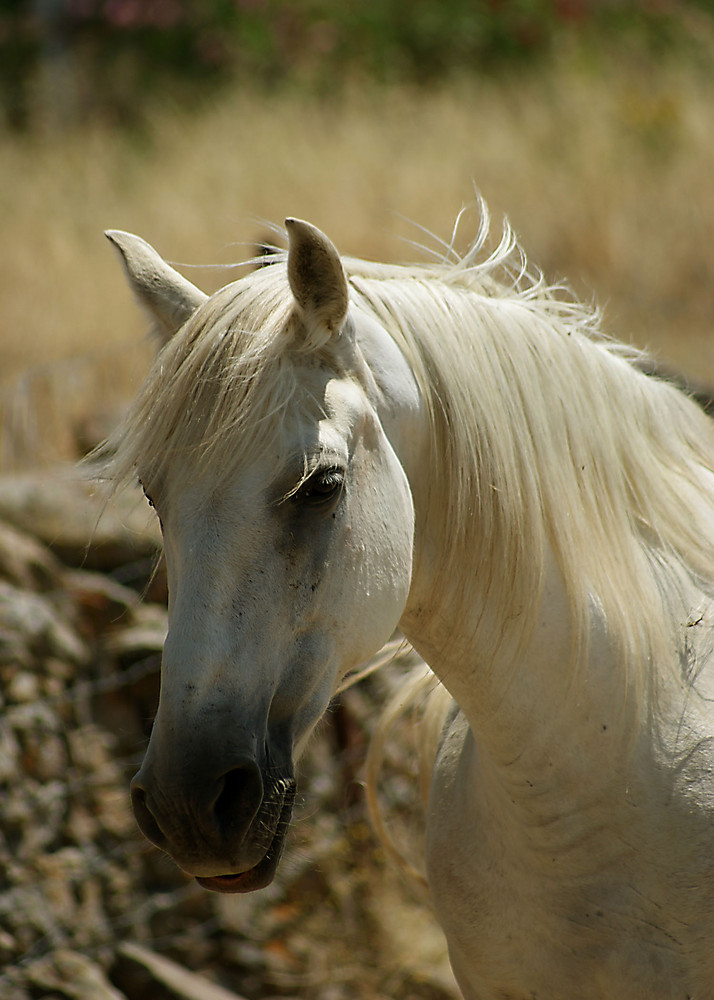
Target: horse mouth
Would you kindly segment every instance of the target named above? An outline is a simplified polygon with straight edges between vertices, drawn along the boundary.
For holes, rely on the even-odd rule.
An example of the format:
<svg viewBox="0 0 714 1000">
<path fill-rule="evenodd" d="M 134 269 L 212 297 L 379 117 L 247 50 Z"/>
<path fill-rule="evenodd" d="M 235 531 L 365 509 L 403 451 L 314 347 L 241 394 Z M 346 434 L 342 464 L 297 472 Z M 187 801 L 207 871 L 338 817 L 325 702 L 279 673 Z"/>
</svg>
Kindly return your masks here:
<svg viewBox="0 0 714 1000">
<path fill-rule="evenodd" d="M 294 796 L 294 786 L 286 795 L 271 843 L 263 859 L 251 868 L 243 872 L 209 876 L 196 876 L 196 883 L 208 890 L 221 893 L 248 893 L 264 888 L 272 882 L 282 855 L 286 836 L 290 821 Z"/>
</svg>

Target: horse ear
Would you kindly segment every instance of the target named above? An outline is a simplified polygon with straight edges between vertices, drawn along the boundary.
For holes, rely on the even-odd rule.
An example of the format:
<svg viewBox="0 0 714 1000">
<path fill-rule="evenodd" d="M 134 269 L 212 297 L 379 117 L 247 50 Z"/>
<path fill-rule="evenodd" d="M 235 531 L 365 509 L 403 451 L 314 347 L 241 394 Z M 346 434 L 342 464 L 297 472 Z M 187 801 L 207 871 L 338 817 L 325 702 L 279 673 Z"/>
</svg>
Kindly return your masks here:
<svg viewBox="0 0 714 1000">
<path fill-rule="evenodd" d="M 311 325 L 326 328 L 330 335 L 336 335 L 344 322 L 348 307 L 348 287 L 345 273 L 338 253 L 332 242 L 318 229 L 305 221 L 289 218 L 284 220 L 289 240 L 288 265 L 288 279 L 293 295 L 305 318 Z"/>
<path fill-rule="evenodd" d="M 167 264 L 159 254 L 149 244 L 139 237 L 122 231 L 109 230 L 104 233 L 120 254 L 130 285 L 140 304 L 147 310 L 155 325 L 153 330 L 161 344 L 166 343 L 188 319 L 199 306 L 209 297 Z"/>
</svg>

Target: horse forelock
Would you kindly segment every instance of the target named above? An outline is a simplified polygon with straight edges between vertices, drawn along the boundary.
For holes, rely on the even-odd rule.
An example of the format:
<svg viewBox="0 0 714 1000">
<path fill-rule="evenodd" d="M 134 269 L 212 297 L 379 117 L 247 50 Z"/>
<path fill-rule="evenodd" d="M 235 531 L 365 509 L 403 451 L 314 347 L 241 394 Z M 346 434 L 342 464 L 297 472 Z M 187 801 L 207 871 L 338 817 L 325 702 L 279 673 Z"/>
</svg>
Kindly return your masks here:
<svg viewBox="0 0 714 1000">
<path fill-rule="evenodd" d="M 292 335 L 294 323 L 293 308 L 283 266 L 270 265 L 224 287 L 209 299 L 170 340 L 158 356 L 130 410 L 107 445 L 108 475 L 118 483 L 139 474 L 160 478 L 177 461 L 192 476 L 228 474 L 268 446 L 279 447 L 281 424 L 296 401 L 296 381 L 290 358 L 296 347 Z"/>
</svg>

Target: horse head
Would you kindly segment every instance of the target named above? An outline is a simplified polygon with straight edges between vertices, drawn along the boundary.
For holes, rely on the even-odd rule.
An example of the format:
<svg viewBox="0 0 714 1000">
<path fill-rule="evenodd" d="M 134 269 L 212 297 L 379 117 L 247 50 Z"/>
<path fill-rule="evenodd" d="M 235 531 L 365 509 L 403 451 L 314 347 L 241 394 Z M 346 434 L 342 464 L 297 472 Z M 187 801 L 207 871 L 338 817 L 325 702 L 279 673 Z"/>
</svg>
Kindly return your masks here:
<svg viewBox="0 0 714 1000">
<path fill-rule="evenodd" d="M 171 268 L 143 239 L 114 231 L 107 234 L 119 250 L 134 292 L 150 313 L 165 344 L 129 423 L 137 440 L 135 467 L 162 524 L 169 585 L 169 627 L 163 655 L 160 700 L 146 756 L 130 787 L 135 815 L 144 834 L 207 888 L 227 892 L 251 891 L 269 883 L 275 873 L 290 817 L 295 788 L 294 763 L 346 672 L 380 649 L 400 620 L 410 586 L 414 511 L 408 479 L 384 429 L 393 408 L 385 396 L 385 372 L 400 371 L 403 395 L 415 394 L 404 359 L 377 329 L 363 331 L 364 343 L 383 343 L 378 374 L 365 361 L 342 262 L 332 243 L 309 223 L 288 219 L 289 252 L 283 260 L 245 276 L 209 298 Z M 268 344 L 260 325 L 275 326 Z"/>
</svg>

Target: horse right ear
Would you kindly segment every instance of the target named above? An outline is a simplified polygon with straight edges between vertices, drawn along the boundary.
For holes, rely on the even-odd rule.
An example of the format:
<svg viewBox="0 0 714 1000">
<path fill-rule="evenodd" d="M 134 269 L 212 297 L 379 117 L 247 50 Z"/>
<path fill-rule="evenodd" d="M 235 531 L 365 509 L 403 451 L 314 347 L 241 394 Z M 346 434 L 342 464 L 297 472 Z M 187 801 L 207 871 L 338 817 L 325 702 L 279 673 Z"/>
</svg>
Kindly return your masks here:
<svg viewBox="0 0 714 1000">
<path fill-rule="evenodd" d="M 288 217 L 285 221 L 289 242 L 287 266 L 290 287 L 302 318 L 306 324 L 311 336 L 318 330 L 330 337 L 338 335 L 347 315 L 349 297 L 347 281 L 338 252 L 332 243 L 319 229 L 304 221 Z"/>
<path fill-rule="evenodd" d="M 154 332 L 162 345 L 168 341 L 208 297 L 207 295 L 172 268 L 149 244 L 139 237 L 122 231 L 109 230 L 104 233 L 120 254 L 130 285 L 141 306 L 147 310 L 154 323 Z"/>
</svg>

